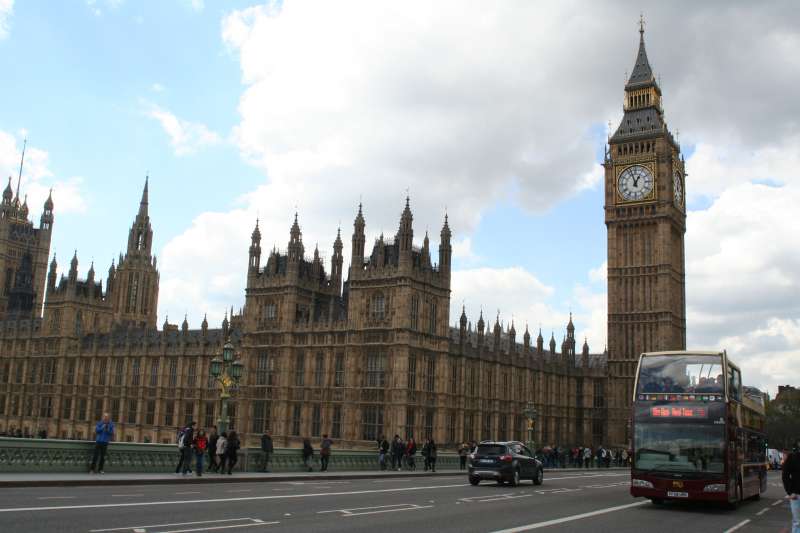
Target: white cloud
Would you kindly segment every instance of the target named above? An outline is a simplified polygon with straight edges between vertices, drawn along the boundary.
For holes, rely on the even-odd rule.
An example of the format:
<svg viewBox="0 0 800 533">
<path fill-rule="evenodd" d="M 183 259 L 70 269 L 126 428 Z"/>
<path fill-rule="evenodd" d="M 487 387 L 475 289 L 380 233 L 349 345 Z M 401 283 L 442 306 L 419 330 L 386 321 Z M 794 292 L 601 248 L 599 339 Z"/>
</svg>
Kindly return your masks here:
<svg viewBox="0 0 800 533">
<path fill-rule="evenodd" d="M 601 265 L 596 268 L 590 270 L 588 276 L 590 281 L 594 283 L 600 282 L 605 283 L 607 282 L 607 261 L 604 261 Z"/>
<path fill-rule="evenodd" d="M 299 208 L 307 249 L 317 240 L 328 250 L 335 233 L 334 221 L 344 220 L 345 243 L 359 197 L 363 197 L 368 232 L 394 234 L 406 189 L 410 188 L 418 242 L 424 227 L 438 228 L 447 205 L 459 261 L 477 255 L 470 240 L 484 210 L 513 190 L 520 205 L 539 213 L 600 182 L 601 169 L 596 163 L 606 121 L 621 116 L 622 73 L 634 63 L 638 33 L 626 3 L 535 3 L 410 2 L 395 6 L 376 2 L 312 3 L 274 2 L 230 13 L 222 22 L 222 39 L 240 65 L 243 89 L 234 136 L 243 156 L 269 178 L 223 211 L 198 215 L 190 229 L 165 246 L 163 287 L 183 283 L 201 306 L 241 302 L 249 232 L 257 212 L 261 214 L 265 248 L 286 242 L 294 205 Z M 797 310 L 773 295 L 791 291 L 792 232 L 769 233 L 768 224 L 795 229 L 790 217 L 797 204 L 778 197 L 794 195 L 797 175 L 800 103 L 793 95 L 800 80 L 796 5 L 788 1 L 764 5 L 750 2 L 707 2 L 680 11 L 662 2 L 645 6 L 649 24 L 646 36 L 651 63 L 663 79 L 668 120 L 697 151 L 688 162 L 687 192 L 691 202 L 703 196 L 712 207 L 690 214 L 687 251 L 690 345 L 718 344 L 724 339 L 765 328 L 769 321 L 797 319 Z M 452 299 L 460 313 L 460 298 L 467 298 L 473 323 L 478 306 L 537 322 L 551 320 L 553 328 L 563 329 L 566 313 L 549 308 L 538 284 L 525 291 L 535 272 L 490 268 L 497 286 L 459 286 Z M 595 352 L 605 340 L 605 297 L 597 284 L 604 284 L 605 269 L 601 266 L 570 288 L 578 328 L 588 336 Z M 747 315 L 751 305 L 759 309 L 758 319 L 744 325 L 733 315 Z M 784 184 L 784 190 L 751 185 L 752 179 Z M 163 301 L 170 307 L 183 305 L 178 289 Z M 182 132 L 181 121 L 167 112 L 171 130 Z M 479 268 L 456 272 L 461 280 L 478 275 Z M 524 299 L 503 289 L 513 279 Z M 769 298 L 755 302 L 761 282 Z M 214 253 L 203 251 L 208 240 L 218 244 Z M 202 288 L 211 279 L 215 293 Z"/>
<path fill-rule="evenodd" d="M 199 12 L 203 10 L 205 6 L 204 5 L 204 0 L 190 0 L 190 5 L 193 10 Z"/>
<path fill-rule="evenodd" d="M 53 191 L 53 198 L 56 212 L 61 214 L 68 213 L 84 213 L 87 208 L 82 191 L 83 178 L 77 176 L 66 178 L 56 178 L 49 166 L 49 153 L 29 143 L 26 149 L 22 178 L 20 185 L 20 192 L 22 196 L 26 195 L 32 219 L 38 224 L 38 214 L 52 187 Z M 10 177 L 14 188 L 18 177 L 22 146 L 22 141 L 12 134 L 0 130 L 0 177 Z M 0 188 L 4 188 L 6 183 L 2 182 Z"/>
<path fill-rule="evenodd" d="M 163 92 L 166 88 L 161 84 L 156 82 L 156 83 L 151 84 L 150 89 L 152 92 L 159 93 Z"/>
<path fill-rule="evenodd" d="M 0 0 L 0 39 L 6 38 L 9 34 L 9 20 L 13 12 L 14 0 Z"/>
<path fill-rule="evenodd" d="M 146 115 L 158 121 L 168 137 L 176 155 L 181 156 L 193 154 L 201 148 L 218 144 L 222 141 L 221 137 L 202 123 L 187 121 L 179 118 L 171 112 L 153 104 L 147 104 Z"/>
</svg>

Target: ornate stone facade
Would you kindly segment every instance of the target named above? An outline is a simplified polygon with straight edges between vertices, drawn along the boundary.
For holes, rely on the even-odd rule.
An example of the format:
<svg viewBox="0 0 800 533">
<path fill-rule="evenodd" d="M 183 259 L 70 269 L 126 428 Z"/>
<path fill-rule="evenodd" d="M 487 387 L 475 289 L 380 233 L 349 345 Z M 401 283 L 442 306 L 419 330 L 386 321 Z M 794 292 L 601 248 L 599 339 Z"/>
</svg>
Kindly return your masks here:
<svg viewBox="0 0 800 533">
<path fill-rule="evenodd" d="M 342 240 L 337 232 L 329 275 L 316 250 L 309 261 L 305 255 L 299 221 L 296 215 L 285 254 L 272 249 L 262 268 L 259 225 L 252 232 L 244 308 L 223 321 L 221 328 L 209 329 L 206 320 L 198 331 L 165 322 L 160 332 L 155 325 L 159 277 L 150 247 L 152 235 L 148 214 L 147 184 L 129 235 L 127 253 L 110 269 L 105 289 L 90 266 L 86 279 L 78 279 L 77 253 L 68 272 L 57 283 L 55 259 L 47 276 L 44 312 L 0 322 L 0 432 L 19 429 L 31 435 L 44 428 L 50 436 L 88 438 L 94 421 L 106 410 L 118 421 L 118 439 L 128 441 L 173 442 L 176 426 L 196 418 L 202 427 L 214 424 L 218 411 L 218 394 L 208 375 L 210 358 L 219 353 L 224 339 L 232 339 L 247 369 L 230 411 L 232 423 L 252 444 L 264 429 L 271 429 L 279 445 L 296 446 L 302 437 L 328 433 L 344 447 L 367 448 L 380 434 L 430 436 L 446 445 L 477 438 L 526 438 L 523 408 L 532 399 L 540 414 L 535 435 L 538 443 L 597 443 L 602 436 L 605 356 L 589 353 L 588 345 L 578 354 L 571 320 L 559 355 L 552 337 L 547 351 L 541 333 L 534 347 L 527 330 L 518 344 L 514 325 L 504 329 L 498 319 L 489 334 L 481 315 L 474 330 L 463 313 L 457 325 L 449 326 L 451 233 L 446 216 L 440 235 L 438 262 L 432 262 L 430 240 L 426 234 L 421 247 L 414 246 L 412 211 L 407 199 L 395 237 L 378 239 L 366 255 L 365 218 L 360 205 L 354 224 L 352 255 L 347 280 L 343 280 Z"/>
<path fill-rule="evenodd" d="M 685 168 L 679 145 L 670 132 L 664 118 L 661 90 L 654 76 L 645 51 L 644 31 L 641 27 L 639 48 L 635 66 L 625 87 L 624 117 L 610 140 L 605 159 L 605 217 L 608 233 L 608 302 L 609 442 L 621 446 L 630 441 L 629 424 L 633 385 L 639 354 L 650 351 L 682 350 L 686 347 L 685 276 L 684 237 L 686 226 L 685 201 Z"/>
</svg>

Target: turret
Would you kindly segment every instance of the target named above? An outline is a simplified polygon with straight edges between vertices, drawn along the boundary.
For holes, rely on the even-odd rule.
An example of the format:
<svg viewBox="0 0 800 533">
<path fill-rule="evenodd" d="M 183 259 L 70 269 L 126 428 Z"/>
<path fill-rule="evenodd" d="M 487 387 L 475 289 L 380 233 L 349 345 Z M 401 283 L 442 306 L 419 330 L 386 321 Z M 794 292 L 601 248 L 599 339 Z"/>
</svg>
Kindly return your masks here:
<svg viewBox="0 0 800 533">
<path fill-rule="evenodd" d="M 288 258 L 289 262 L 297 263 L 303 259 L 304 255 L 304 247 L 302 243 L 302 234 L 299 226 L 297 213 L 295 213 L 294 221 L 290 231 L 290 240 L 287 249 Z"/>
<path fill-rule="evenodd" d="M 341 296 L 342 284 L 343 254 L 342 256 L 343 244 L 341 238 L 341 233 L 340 229 L 337 229 L 337 235 L 333 247 L 334 252 L 331 261 L 331 283 L 336 290 L 337 295 Z"/>
<path fill-rule="evenodd" d="M 585 340 L 582 349 L 582 366 L 584 367 L 588 367 L 589 349 L 588 341 L 585 337 Z"/>
<path fill-rule="evenodd" d="M 536 348 L 537 355 L 541 357 L 543 354 L 544 340 L 542 335 L 541 326 L 537 337 Z"/>
<path fill-rule="evenodd" d="M 70 270 L 68 276 L 69 283 L 74 284 L 76 283 L 78 274 L 78 267 L 77 250 L 75 250 L 74 255 L 70 263 Z"/>
<path fill-rule="evenodd" d="M 556 342 L 554 336 L 554 332 L 551 332 L 551 337 L 549 345 L 551 355 L 555 355 L 556 353 Z"/>
<path fill-rule="evenodd" d="M 424 269 L 429 269 L 431 266 L 430 252 L 429 243 L 429 239 L 427 230 L 426 230 L 423 242 L 423 246 L 421 252 L 421 264 Z"/>
<path fill-rule="evenodd" d="M 465 311 L 465 307 L 466 306 L 462 305 L 462 311 L 459 322 L 459 340 L 462 344 L 466 341 L 467 335 L 467 317 Z"/>
<path fill-rule="evenodd" d="M 260 244 L 261 240 L 261 234 L 259 228 L 259 222 L 257 218 L 255 227 L 251 235 L 251 244 L 249 250 L 249 272 L 252 274 L 257 274 L 260 267 L 261 248 Z"/>
<path fill-rule="evenodd" d="M 52 190 L 51 188 L 48 197 L 44 203 L 43 210 L 42 214 L 40 218 L 40 229 L 47 231 L 51 230 L 54 219 L 53 213 L 54 205 L 52 198 Z"/>
<path fill-rule="evenodd" d="M 501 335 L 502 329 L 500 325 L 499 318 L 499 312 L 498 312 L 495 323 L 493 331 L 494 337 L 494 348 L 495 352 L 499 352 L 500 348 Z"/>
<path fill-rule="evenodd" d="M 87 286 L 88 284 L 90 291 L 92 287 L 94 282 L 95 276 L 95 271 L 93 265 L 93 260 L 90 265 L 90 268 L 87 275 Z"/>
<path fill-rule="evenodd" d="M 452 252 L 451 239 L 452 234 L 448 222 L 448 215 L 445 213 L 444 223 L 440 235 L 439 258 L 439 270 L 449 287 Z"/>
<path fill-rule="evenodd" d="M 189 328 L 187 315 L 185 315 L 184 320 L 181 326 L 181 330 L 184 336 L 189 333 L 188 332 Z"/>
<path fill-rule="evenodd" d="M 512 320 L 511 326 L 508 333 L 509 337 L 509 351 L 512 353 L 516 353 L 516 332 L 513 319 Z"/>
<path fill-rule="evenodd" d="M 525 354 L 528 354 L 530 350 L 530 345 L 531 337 L 528 329 L 528 325 L 526 324 L 525 332 L 523 336 L 523 341 Z"/>
<path fill-rule="evenodd" d="M 205 337 L 206 336 L 208 331 L 208 327 L 207 314 L 204 314 L 204 317 L 201 326 L 202 335 Z"/>
<path fill-rule="evenodd" d="M 9 176 L 7 186 L 4 190 L 3 195 L 3 206 L 12 206 L 13 196 L 13 191 L 11 183 L 13 177 Z"/>
<path fill-rule="evenodd" d="M 26 194 L 22 205 L 20 208 L 20 218 L 26 221 L 29 213 L 29 208 L 27 204 L 27 194 Z"/>
<path fill-rule="evenodd" d="M 112 292 L 115 279 L 116 275 L 116 270 L 114 261 L 112 258 L 112 262 L 109 268 L 108 273 L 106 292 L 109 294 Z"/>
<path fill-rule="evenodd" d="M 407 196 L 405 207 L 401 216 L 397 237 L 399 252 L 399 262 L 402 268 L 403 265 L 410 265 L 413 242 L 413 216 L 410 209 L 410 200 Z"/>
<path fill-rule="evenodd" d="M 352 246 L 351 269 L 360 270 L 363 268 L 364 259 L 365 237 L 364 231 L 365 227 L 365 222 L 362 211 L 362 204 L 359 203 L 358 213 L 354 221 L 354 231 L 352 237 Z"/>
<path fill-rule="evenodd" d="M 57 266 L 56 255 L 54 252 L 52 261 L 51 261 L 47 279 L 47 291 L 54 291 L 56 287 L 57 275 Z"/>
<path fill-rule="evenodd" d="M 484 342 L 485 324 L 481 309 L 479 319 L 477 323 L 478 341 L 479 346 L 482 346 Z"/>
</svg>

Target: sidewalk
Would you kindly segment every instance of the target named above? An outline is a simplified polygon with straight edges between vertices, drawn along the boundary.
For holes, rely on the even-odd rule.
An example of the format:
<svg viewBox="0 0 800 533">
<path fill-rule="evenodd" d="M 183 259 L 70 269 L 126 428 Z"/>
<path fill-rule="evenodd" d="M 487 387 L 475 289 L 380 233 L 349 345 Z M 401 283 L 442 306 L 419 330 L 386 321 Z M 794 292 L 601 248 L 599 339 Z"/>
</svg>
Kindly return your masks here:
<svg viewBox="0 0 800 533">
<path fill-rule="evenodd" d="M 446 469 L 435 472 L 413 471 L 330 471 L 326 472 L 268 473 L 251 472 L 228 475 L 208 473 L 200 477 L 193 475 L 182 476 L 172 473 L 114 473 L 98 474 L 66 473 L 0 473 L 0 488 L 37 487 L 139 485 L 216 483 L 267 482 L 295 482 L 329 480 L 344 480 L 390 478 L 457 476 L 463 475 L 466 482 L 466 470 Z M 624 471 L 628 468 L 607 468 L 578 469 L 574 468 L 556 469 L 545 469 L 546 474 L 556 474 L 562 472 L 581 472 Z"/>
</svg>

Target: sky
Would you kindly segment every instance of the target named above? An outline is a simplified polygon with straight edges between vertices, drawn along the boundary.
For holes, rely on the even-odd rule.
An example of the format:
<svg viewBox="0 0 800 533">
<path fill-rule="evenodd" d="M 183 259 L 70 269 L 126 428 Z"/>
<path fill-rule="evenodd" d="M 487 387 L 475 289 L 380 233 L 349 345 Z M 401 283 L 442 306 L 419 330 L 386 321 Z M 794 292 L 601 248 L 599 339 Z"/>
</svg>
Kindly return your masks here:
<svg viewBox="0 0 800 533">
<path fill-rule="evenodd" d="M 743 368 L 744 381 L 775 394 L 778 384 L 800 385 L 800 120 L 800 12 L 791 1 L 763 3 L 740 1 L 682 2 L 375 1 L 315 2 L 77 0 L 64 2 L 0 0 L 0 176 L 17 176 L 23 140 L 28 139 L 22 186 L 35 221 L 51 187 L 56 217 L 52 247 L 62 272 L 76 249 L 83 276 L 93 260 L 100 274 L 124 248 L 147 174 L 150 180 L 150 212 L 160 273 L 159 321 L 220 322 L 226 309 L 243 306 L 250 232 L 259 218 L 263 249 L 285 249 L 295 211 L 309 254 L 315 245 L 328 260 L 338 227 L 342 228 L 346 259 L 357 205 L 362 201 L 369 239 L 395 234 L 407 193 L 411 200 L 417 244 L 428 230 L 435 253 L 444 216 L 448 215 L 455 243 L 450 322 L 455 323 L 463 305 L 473 324 L 480 313 L 509 325 L 561 339 L 571 311 L 579 338 L 599 353 L 606 343 L 606 232 L 603 220 L 602 158 L 610 123 L 614 129 L 622 116 L 623 86 L 637 53 L 639 13 L 645 14 L 648 57 L 662 84 L 667 123 L 680 140 L 687 166 L 687 345 L 694 349 L 725 349 Z"/>
</svg>

